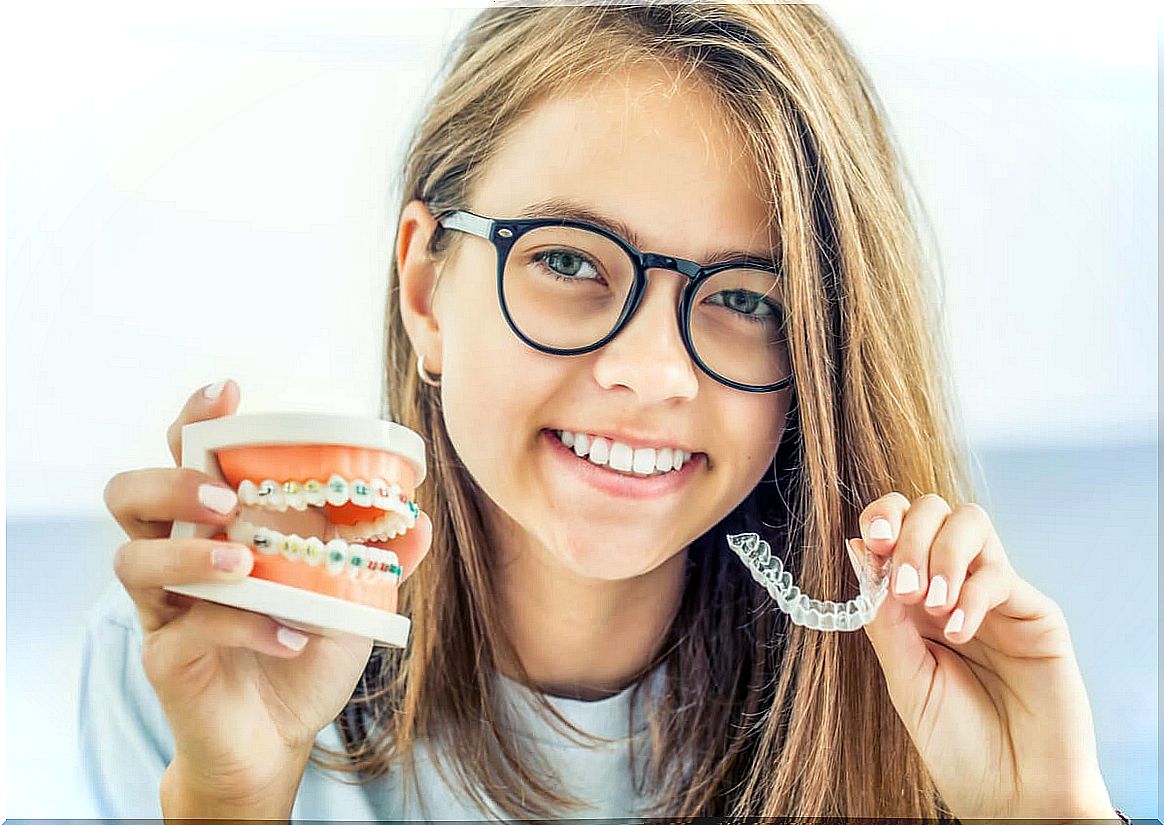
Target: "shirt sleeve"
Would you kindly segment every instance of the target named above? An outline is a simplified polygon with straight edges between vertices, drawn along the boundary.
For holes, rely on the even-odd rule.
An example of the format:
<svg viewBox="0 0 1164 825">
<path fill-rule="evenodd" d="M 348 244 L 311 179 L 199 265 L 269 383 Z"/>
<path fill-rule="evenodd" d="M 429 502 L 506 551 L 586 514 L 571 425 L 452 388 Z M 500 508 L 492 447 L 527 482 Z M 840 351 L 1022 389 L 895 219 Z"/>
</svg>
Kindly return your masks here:
<svg viewBox="0 0 1164 825">
<path fill-rule="evenodd" d="M 100 818 L 161 818 L 159 792 L 162 775 L 173 756 L 174 741 L 159 701 L 141 665 L 142 632 L 136 608 L 119 581 L 112 582 L 88 616 L 84 635 L 79 687 L 78 732 L 80 770 L 90 806 Z"/>
</svg>

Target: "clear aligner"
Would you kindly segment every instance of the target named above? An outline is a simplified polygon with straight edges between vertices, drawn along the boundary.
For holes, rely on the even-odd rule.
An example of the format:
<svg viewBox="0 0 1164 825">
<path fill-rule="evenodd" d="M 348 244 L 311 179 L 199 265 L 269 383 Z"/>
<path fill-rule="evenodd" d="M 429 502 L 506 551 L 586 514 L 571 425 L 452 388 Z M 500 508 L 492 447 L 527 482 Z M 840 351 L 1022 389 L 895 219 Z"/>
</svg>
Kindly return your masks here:
<svg viewBox="0 0 1164 825">
<path fill-rule="evenodd" d="M 866 551 L 865 559 L 858 559 L 846 544 L 846 549 L 858 576 L 861 594 L 854 599 L 843 603 L 810 599 L 793 584 L 791 573 L 785 569 L 780 558 L 772 553 L 768 542 L 761 539 L 757 533 L 727 534 L 728 544 L 750 570 L 754 579 L 772 596 L 780 610 L 788 615 L 794 624 L 822 631 L 837 631 L 856 630 L 874 619 L 888 592 L 889 565 L 880 563 Z"/>
</svg>

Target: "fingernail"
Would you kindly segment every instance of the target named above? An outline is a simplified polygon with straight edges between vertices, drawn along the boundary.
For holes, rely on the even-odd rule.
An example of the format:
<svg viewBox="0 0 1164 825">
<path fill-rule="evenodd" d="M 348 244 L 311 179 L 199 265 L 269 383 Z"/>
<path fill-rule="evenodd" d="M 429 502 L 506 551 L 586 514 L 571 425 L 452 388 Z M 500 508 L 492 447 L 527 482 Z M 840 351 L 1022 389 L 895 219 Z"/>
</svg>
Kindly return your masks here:
<svg viewBox="0 0 1164 825">
<path fill-rule="evenodd" d="M 939 575 L 932 577 L 928 594 L 925 603 L 925 607 L 934 607 L 943 605 L 948 595 L 948 588 L 945 578 Z"/>
<path fill-rule="evenodd" d="M 212 552 L 212 564 L 214 568 L 227 572 L 235 572 L 244 566 L 246 557 L 250 555 L 250 549 L 239 546 L 222 546 L 215 548 Z"/>
<path fill-rule="evenodd" d="M 963 610 L 959 608 L 953 612 L 946 626 L 945 631 L 946 634 L 951 634 L 959 632 L 963 626 L 965 615 Z"/>
<path fill-rule="evenodd" d="M 915 592 L 919 586 L 919 581 L 918 572 L 910 564 L 902 564 L 898 570 L 897 578 L 895 586 L 895 593 L 900 594 L 906 594 Z"/>
<path fill-rule="evenodd" d="M 284 626 L 280 626 L 277 631 L 276 636 L 278 641 L 284 646 L 292 650 L 297 651 L 302 650 L 307 643 L 308 636 Z"/>
<path fill-rule="evenodd" d="M 211 484 L 201 484 L 198 489 L 198 498 L 201 504 L 209 509 L 222 514 L 231 513 L 238 501 L 237 496 L 233 491 L 227 488 Z"/>
<path fill-rule="evenodd" d="M 226 381 L 220 381 L 220 382 L 207 386 L 203 391 L 204 396 L 209 400 L 216 400 L 221 394 L 225 387 Z"/>
<path fill-rule="evenodd" d="M 885 518 L 876 518 L 871 523 L 868 530 L 868 536 L 873 539 L 891 539 L 893 536 L 891 524 Z"/>
</svg>

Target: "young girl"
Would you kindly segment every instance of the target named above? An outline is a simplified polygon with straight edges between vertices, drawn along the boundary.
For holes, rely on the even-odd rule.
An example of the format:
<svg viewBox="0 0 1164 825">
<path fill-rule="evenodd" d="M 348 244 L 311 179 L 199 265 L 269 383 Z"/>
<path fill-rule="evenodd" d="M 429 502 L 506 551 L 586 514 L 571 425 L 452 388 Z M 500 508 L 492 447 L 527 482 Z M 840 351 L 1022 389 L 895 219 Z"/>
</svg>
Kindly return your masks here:
<svg viewBox="0 0 1164 825">
<path fill-rule="evenodd" d="M 93 618 L 87 644 L 81 712 L 86 771 L 106 815 L 346 819 L 743 815 L 1116 818 L 1097 761 L 1090 711 L 1062 611 L 1015 572 L 987 513 L 974 503 L 948 407 L 934 307 L 894 150 L 870 82 L 831 23 L 811 5 L 703 5 L 488 8 L 469 27 L 407 150 L 386 320 L 385 415 L 426 437 L 431 478 L 417 492 L 432 525 L 431 546 L 404 558 L 401 611 L 413 619 L 408 649 L 384 651 L 357 637 L 308 638 L 259 615 L 166 593 L 162 584 L 241 578 L 251 568 L 217 570 L 231 549 L 209 540 L 168 540 L 173 519 L 224 525 L 238 512 L 234 494 L 191 469 L 121 472 L 106 487 L 107 506 L 132 539 L 115 556 L 119 584 Z M 794 625 L 727 546 L 726 533 L 748 529 L 762 534 L 807 594 L 841 602 L 853 597 L 857 579 L 846 548 L 889 560 L 891 591 L 865 632 L 824 632 Z M 230 381 L 192 397 L 168 433 L 176 461 L 182 424 L 235 413 L 242 389 Z"/>
</svg>

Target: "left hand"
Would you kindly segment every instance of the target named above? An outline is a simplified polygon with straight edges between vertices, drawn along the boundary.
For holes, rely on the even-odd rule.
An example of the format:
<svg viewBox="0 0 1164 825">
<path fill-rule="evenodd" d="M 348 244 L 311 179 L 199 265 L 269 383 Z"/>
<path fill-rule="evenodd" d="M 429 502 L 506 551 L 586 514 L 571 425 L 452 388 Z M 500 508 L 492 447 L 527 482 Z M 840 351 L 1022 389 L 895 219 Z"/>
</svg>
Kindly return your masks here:
<svg viewBox="0 0 1164 825">
<path fill-rule="evenodd" d="M 959 819 L 1016 818 L 1101 818 L 1117 821 L 1098 764 L 1091 711 L 1061 608 L 1015 573 L 987 513 L 975 503 L 952 508 L 938 494 L 925 494 L 912 502 L 895 491 L 871 503 L 860 515 L 861 539 L 851 539 L 853 552 L 860 556 L 864 546 L 890 566 L 889 591 L 873 622 L 864 626 L 885 675 L 889 695 L 944 800 Z M 889 522 L 890 538 L 871 538 L 870 526 L 879 517 Z M 917 589 L 897 594 L 896 586 L 913 578 L 902 570 L 907 563 L 917 572 Z M 947 585 L 947 597 L 937 606 L 925 607 L 926 594 L 941 595 L 942 581 Z M 954 615 L 965 615 L 961 630 L 947 632 L 947 624 Z"/>
</svg>

